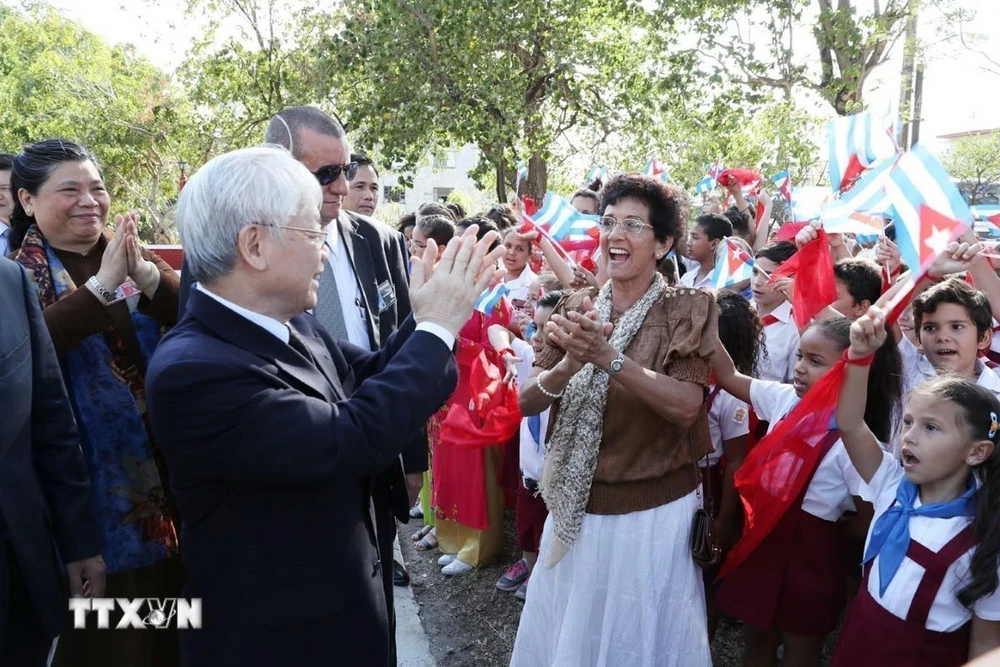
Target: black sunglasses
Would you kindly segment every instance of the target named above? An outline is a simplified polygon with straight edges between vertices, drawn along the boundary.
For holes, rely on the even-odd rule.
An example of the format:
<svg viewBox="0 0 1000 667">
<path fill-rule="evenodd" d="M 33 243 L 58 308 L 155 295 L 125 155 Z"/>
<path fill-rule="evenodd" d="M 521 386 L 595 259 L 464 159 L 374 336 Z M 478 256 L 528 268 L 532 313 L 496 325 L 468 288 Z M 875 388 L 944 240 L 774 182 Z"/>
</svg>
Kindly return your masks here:
<svg viewBox="0 0 1000 667">
<path fill-rule="evenodd" d="M 321 186 L 325 186 L 336 181 L 343 173 L 348 182 L 352 181 L 356 176 L 359 166 L 357 162 L 353 161 L 343 165 L 325 165 L 312 173 L 318 180 Z"/>
</svg>

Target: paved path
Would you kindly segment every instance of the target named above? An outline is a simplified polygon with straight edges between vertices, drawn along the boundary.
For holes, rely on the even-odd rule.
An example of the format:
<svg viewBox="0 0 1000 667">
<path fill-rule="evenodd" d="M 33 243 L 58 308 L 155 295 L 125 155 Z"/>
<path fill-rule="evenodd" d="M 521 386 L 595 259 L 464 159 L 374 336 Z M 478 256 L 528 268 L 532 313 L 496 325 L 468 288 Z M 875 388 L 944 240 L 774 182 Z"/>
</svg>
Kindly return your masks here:
<svg viewBox="0 0 1000 667">
<path fill-rule="evenodd" d="M 428 639 L 418 615 L 419 606 L 416 602 L 411 587 L 394 587 L 395 596 L 394 601 L 396 617 L 396 632 L 398 667 L 436 667 L 436 662 L 431 654 Z M 404 563 L 397 538 L 395 545 L 395 558 Z M 400 530 L 405 535 L 406 531 Z"/>
</svg>

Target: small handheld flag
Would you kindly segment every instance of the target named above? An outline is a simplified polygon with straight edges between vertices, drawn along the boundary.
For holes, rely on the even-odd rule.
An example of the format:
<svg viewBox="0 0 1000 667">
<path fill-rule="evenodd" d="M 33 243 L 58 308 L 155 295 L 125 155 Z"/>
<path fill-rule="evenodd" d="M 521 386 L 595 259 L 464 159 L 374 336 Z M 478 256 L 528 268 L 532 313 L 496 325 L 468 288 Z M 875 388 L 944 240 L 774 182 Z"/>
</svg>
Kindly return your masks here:
<svg viewBox="0 0 1000 667">
<path fill-rule="evenodd" d="M 652 158 L 646 165 L 643 173 L 647 176 L 652 176 L 668 183 L 671 179 L 669 172 L 665 166 L 656 158 Z"/>
<path fill-rule="evenodd" d="M 892 205 L 897 213 L 896 235 L 903 262 L 917 273 L 923 274 L 947 246 L 974 224 L 972 212 L 958 189 L 938 161 L 923 146 L 917 146 L 900 157 L 889 177 L 886 187 Z"/>
<path fill-rule="evenodd" d="M 836 192 L 847 190 L 864 170 L 879 160 L 892 158 L 898 151 L 893 131 L 896 122 L 891 118 L 876 118 L 870 111 L 836 119 L 828 123 L 830 187 Z M 889 123 L 892 127 L 882 127 Z"/>
<path fill-rule="evenodd" d="M 545 227 L 552 239 L 568 250 L 591 250 L 597 247 L 599 240 L 599 231 L 598 216 L 581 213 L 562 197 L 553 193 L 549 193 L 545 196 L 542 208 L 530 219 L 534 225 Z"/>
<path fill-rule="evenodd" d="M 792 188 L 789 171 L 786 168 L 771 178 L 772 181 L 778 189 L 783 199 L 788 202 L 791 202 L 792 198 Z"/>
<path fill-rule="evenodd" d="M 889 211 L 891 204 L 886 188 L 890 175 L 898 160 L 894 159 L 884 161 L 864 173 L 854 186 L 839 199 L 823 205 L 821 215 L 826 232 L 837 233 L 881 234 L 883 227 L 882 215 Z"/>
<path fill-rule="evenodd" d="M 704 193 L 709 192 L 716 187 L 718 176 L 727 169 L 720 159 L 714 163 L 706 165 L 706 174 L 704 178 L 696 184 L 695 189 L 696 193 Z"/>
<path fill-rule="evenodd" d="M 589 170 L 586 178 L 583 184 L 585 186 L 589 185 L 599 180 L 603 183 L 608 180 L 609 172 L 608 168 L 603 165 L 598 166 L 596 165 Z"/>
<path fill-rule="evenodd" d="M 509 288 L 502 282 L 492 288 L 484 292 L 477 300 L 475 307 L 476 310 L 488 316 L 493 310 L 509 292 Z"/>
<path fill-rule="evenodd" d="M 727 237 L 718 245 L 719 253 L 711 279 L 714 289 L 723 289 L 753 278 L 754 259 L 731 239 Z"/>
</svg>

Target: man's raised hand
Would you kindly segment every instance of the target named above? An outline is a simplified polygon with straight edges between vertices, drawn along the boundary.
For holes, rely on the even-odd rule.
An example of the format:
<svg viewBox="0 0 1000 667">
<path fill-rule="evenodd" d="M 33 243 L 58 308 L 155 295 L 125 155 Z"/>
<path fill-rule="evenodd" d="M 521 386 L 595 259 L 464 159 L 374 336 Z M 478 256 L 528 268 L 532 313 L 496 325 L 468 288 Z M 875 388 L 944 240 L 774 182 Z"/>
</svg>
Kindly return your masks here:
<svg viewBox="0 0 1000 667">
<path fill-rule="evenodd" d="M 410 294 L 413 313 L 417 322 L 429 322 L 437 324 L 456 335 L 470 317 L 476 301 L 498 274 L 497 262 L 504 251 L 502 246 L 490 252 L 489 247 L 499 238 L 496 232 L 488 232 L 480 241 L 475 240 L 478 228 L 472 225 L 461 236 L 451 239 L 436 266 L 437 246 L 433 240 L 429 240 L 423 256 L 415 262 L 412 270 Z"/>
</svg>

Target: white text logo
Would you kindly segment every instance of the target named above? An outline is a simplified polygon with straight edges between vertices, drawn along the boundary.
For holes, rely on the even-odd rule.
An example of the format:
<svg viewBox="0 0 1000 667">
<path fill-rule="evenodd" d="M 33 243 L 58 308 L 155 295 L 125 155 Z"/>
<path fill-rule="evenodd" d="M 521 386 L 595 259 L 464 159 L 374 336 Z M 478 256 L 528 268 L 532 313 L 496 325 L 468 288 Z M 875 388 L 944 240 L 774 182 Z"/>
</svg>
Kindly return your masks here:
<svg viewBox="0 0 1000 667">
<path fill-rule="evenodd" d="M 115 629 L 135 628 L 140 629 L 149 628 L 164 629 L 172 626 L 172 620 L 178 629 L 200 629 L 202 620 L 201 599 L 153 598 L 126 599 L 122 598 L 69 598 L 69 609 L 74 613 L 74 629 L 84 629 L 87 624 L 87 617 L 90 612 L 96 612 L 98 630 L 112 628 L 112 613 L 117 609 L 121 611 L 114 616 L 120 617 L 114 625 Z"/>
</svg>

